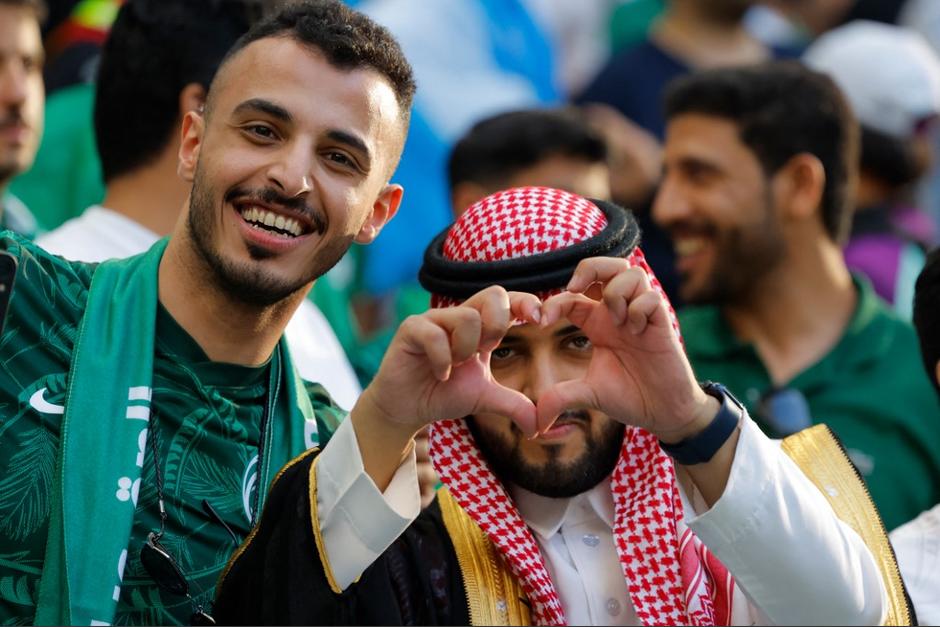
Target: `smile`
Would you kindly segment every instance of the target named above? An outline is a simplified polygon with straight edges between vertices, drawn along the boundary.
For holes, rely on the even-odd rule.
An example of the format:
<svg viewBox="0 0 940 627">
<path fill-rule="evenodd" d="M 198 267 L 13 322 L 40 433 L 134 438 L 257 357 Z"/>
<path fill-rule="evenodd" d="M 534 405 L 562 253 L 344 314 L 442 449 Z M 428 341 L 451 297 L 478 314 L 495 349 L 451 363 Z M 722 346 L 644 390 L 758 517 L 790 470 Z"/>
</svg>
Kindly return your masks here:
<svg viewBox="0 0 940 627">
<path fill-rule="evenodd" d="M 276 236 L 291 239 L 304 235 L 304 229 L 299 220 L 281 215 L 267 209 L 255 206 L 249 206 L 238 211 L 242 218 L 253 228 L 265 231 Z"/>
</svg>

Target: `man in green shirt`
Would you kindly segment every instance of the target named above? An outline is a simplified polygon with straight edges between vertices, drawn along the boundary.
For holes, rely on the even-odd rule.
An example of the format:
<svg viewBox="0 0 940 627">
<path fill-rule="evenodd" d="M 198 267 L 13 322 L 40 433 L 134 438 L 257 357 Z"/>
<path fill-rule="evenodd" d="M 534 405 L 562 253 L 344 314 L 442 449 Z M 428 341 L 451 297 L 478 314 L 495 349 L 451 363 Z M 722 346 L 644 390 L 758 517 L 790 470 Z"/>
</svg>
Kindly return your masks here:
<svg viewBox="0 0 940 627">
<path fill-rule="evenodd" d="M 664 177 L 654 204 L 654 218 L 670 232 L 677 252 L 682 298 L 691 305 L 680 316 L 688 354 L 699 377 L 723 381 L 740 397 L 762 428 L 775 437 L 785 436 L 812 423 L 825 423 L 837 433 L 866 482 L 889 530 L 940 500 L 940 407 L 920 364 L 914 329 L 890 312 L 864 280 L 849 274 L 840 247 L 851 221 L 851 184 L 856 175 L 858 128 L 844 98 L 829 78 L 789 62 L 755 67 L 702 73 L 675 82 L 668 93 Z"/>
<path fill-rule="evenodd" d="M 194 186 L 173 235 L 139 257 L 93 265 L 66 262 L 9 233 L 0 242 L 19 264 L 0 351 L 0 623 L 45 624 L 170 624 L 204 620 L 218 575 L 238 543 L 250 532 L 276 471 L 295 455 L 324 441 L 341 416 L 321 388 L 298 380 L 282 337 L 285 325 L 314 282 L 356 242 L 369 244 L 398 209 L 403 189 L 388 182 L 403 146 L 414 84 L 408 63 L 387 31 L 335 0 L 294 4 L 257 26 L 230 51 L 210 88 L 206 110 L 185 115 L 178 173 Z"/>
</svg>

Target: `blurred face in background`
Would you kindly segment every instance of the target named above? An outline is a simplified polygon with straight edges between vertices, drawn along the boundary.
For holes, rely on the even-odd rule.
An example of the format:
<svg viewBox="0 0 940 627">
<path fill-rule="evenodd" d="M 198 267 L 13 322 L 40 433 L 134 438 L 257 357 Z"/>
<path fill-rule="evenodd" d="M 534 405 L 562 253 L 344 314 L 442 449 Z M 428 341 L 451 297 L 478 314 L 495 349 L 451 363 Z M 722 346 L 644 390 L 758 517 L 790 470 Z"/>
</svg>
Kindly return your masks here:
<svg viewBox="0 0 940 627">
<path fill-rule="evenodd" d="M 754 285 L 784 258 L 786 247 L 785 237 L 772 192 L 771 181 L 755 154 L 739 139 L 737 127 L 733 121 L 716 116 L 691 113 L 674 117 L 668 122 L 664 152 L 664 175 L 653 206 L 653 216 L 656 222 L 670 233 L 677 254 L 676 268 L 681 277 L 680 296 L 688 303 L 734 303 L 744 300 Z"/>
<path fill-rule="evenodd" d="M 0 184 L 4 184 L 17 174 L 26 170 L 31 166 L 38 148 L 43 128 L 43 116 L 45 92 L 42 76 L 42 68 L 44 57 L 39 24 L 35 13 L 29 8 L 0 4 Z"/>
</svg>

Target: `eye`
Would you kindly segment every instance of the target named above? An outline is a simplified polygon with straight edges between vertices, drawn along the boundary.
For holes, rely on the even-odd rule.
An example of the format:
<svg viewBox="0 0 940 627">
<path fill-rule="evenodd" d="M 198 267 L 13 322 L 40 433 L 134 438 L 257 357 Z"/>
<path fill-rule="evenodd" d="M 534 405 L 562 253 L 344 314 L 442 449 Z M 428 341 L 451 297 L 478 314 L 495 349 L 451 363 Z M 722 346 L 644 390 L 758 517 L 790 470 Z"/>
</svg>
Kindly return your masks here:
<svg viewBox="0 0 940 627">
<path fill-rule="evenodd" d="M 592 343 L 585 335 L 578 335 L 570 337 L 566 340 L 566 344 L 573 349 L 579 351 L 588 351 L 592 349 Z"/>
<path fill-rule="evenodd" d="M 496 361 L 505 361 L 516 355 L 516 351 L 512 348 L 508 347 L 498 347 L 492 351 L 491 356 L 491 362 Z"/>
<path fill-rule="evenodd" d="M 254 124 L 244 127 L 244 130 L 253 137 L 267 141 L 273 140 L 277 138 L 276 132 L 269 126 L 262 124 Z"/>
<path fill-rule="evenodd" d="M 352 168 L 357 168 L 356 163 L 347 155 L 341 152 L 331 151 L 326 154 L 327 159 L 339 165 L 340 165 Z"/>
</svg>

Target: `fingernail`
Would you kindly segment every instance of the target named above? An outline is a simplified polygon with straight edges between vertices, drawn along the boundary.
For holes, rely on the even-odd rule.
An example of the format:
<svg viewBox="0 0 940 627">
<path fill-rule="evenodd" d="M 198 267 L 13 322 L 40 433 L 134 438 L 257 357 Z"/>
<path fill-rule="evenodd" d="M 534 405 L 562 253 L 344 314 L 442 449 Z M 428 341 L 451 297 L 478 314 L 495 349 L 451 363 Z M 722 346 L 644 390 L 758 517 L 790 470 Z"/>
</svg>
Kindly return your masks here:
<svg viewBox="0 0 940 627">
<path fill-rule="evenodd" d="M 541 319 L 541 315 L 540 310 L 536 309 L 532 314 L 532 318 L 535 323 L 540 323 Z"/>
</svg>

